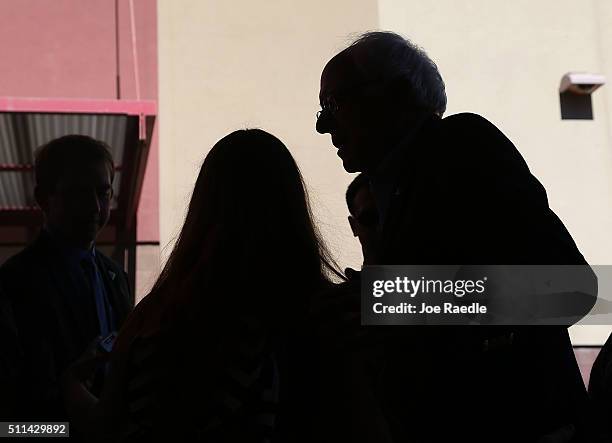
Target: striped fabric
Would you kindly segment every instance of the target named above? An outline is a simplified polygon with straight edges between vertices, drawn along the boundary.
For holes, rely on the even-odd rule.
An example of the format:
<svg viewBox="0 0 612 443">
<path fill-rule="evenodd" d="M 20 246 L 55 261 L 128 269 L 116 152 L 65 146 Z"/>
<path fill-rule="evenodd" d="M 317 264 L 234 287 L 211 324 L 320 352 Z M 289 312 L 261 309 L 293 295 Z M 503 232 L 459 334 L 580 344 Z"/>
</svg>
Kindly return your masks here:
<svg viewBox="0 0 612 443">
<path fill-rule="evenodd" d="M 213 394 L 202 399 L 201 410 L 189 412 L 190 418 L 177 425 L 177 436 L 196 442 L 242 442 L 273 443 L 279 397 L 279 375 L 275 353 L 268 348 L 267 341 L 262 334 L 255 333 L 252 320 L 243 319 L 240 330 L 244 340 L 213 383 Z M 168 364 L 160 353 L 160 340 L 154 337 L 138 338 L 130 350 L 130 360 L 127 386 L 129 414 L 129 427 L 122 441 L 129 442 L 151 441 L 158 436 L 159 421 L 171 415 L 173 404 L 164 404 L 160 399 L 160 387 L 167 386 L 169 381 Z M 180 401 L 181 393 L 177 392 L 174 398 Z"/>
</svg>

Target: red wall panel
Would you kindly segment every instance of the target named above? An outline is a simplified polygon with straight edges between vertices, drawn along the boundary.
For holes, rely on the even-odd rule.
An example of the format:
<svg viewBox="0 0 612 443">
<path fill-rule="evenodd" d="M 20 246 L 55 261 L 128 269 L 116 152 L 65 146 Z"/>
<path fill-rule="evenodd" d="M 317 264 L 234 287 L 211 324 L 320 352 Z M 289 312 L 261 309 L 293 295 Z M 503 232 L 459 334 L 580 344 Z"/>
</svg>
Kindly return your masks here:
<svg viewBox="0 0 612 443">
<path fill-rule="evenodd" d="M 117 98 L 117 73 L 119 71 L 121 98 L 157 100 L 157 40 L 155 0 L 87 0 L 0 0 L 0 96 L 110 99 Z M 138 215 L 138 241 L 159 241 L 158 190 L 158 156 L 157 137 L 154 133 Z"/>
</svg>

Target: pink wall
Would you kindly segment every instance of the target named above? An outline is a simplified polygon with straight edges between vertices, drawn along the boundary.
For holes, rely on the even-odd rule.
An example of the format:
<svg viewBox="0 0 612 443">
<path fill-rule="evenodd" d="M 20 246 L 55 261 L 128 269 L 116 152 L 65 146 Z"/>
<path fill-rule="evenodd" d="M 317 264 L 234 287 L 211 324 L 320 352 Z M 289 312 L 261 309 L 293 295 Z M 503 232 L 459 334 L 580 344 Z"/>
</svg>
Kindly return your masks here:
<svg viewBox="0 0 612 443">
<path fill-rule="evenodd" d="M 116 75 L 115 0 L 1 0 L 0 5 L 0 15 L 2 22 L 0 29 L 0 58 L 2 65 L 0 72 L 0 96 L 116 99 Z M 141 99 L 157 100 L 157 47 L 156 0 L 133 0 L 138 78 Z M 156 130 L 151 148 L 138 215 L 138 241 L 159 241 L 158 165 L 158 149 Z M 121 99 L 137 99 L 134 55 L 131 30 L 130 0 L 119 0 L 119 60 L 121 84 Z"/>
</svg>

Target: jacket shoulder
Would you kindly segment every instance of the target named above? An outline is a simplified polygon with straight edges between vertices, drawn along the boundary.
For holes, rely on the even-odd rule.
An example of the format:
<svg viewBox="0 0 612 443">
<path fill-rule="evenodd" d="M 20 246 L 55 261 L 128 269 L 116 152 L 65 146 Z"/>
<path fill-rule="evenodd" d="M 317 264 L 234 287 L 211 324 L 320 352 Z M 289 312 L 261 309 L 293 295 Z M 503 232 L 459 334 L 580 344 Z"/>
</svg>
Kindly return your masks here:
<svg viewBox="0 0 612 443">
<path fill-rule="evenodd" d="M 48 260 L 49 252 L 45 249 L 45 245 L 41 244 L 39 240 L 35 240 L 34 242 L 27 246 L 21 251 L 9 258 L 0 268 L 0 286 L 4 295 L 13 302 L 25 303 L 29 300 L 37 300 L 49 287 L 51 280 L 51 272 L 48 267 Z"/>
<path fill-rule="evenodd" d="M 5 261 L 0 268 L 0 278 L 3 280 L 8 279 L 12 276 L 18 275 L 25 272 L 30 272 L 40 267 L 41 260 L 43 259 L 45 252 L 39 242 L 35 241 Z"/>
<path fill-rule="evenodd" d="M 446 147 L 444 151 L 450 163 L 461 165 L 471 165 L 469 169 L 488 168 L 491 172 L 498 169 L 528 172 L 529 168 L 519 151 L 509 138 L 491 122 L 478 114 L 470 113 L 460 113 L 445 118 L 440 121 L 437 131 L 438 142 Z"/>
<path fill-rule="evenodd" d="M 442 122 L 450 123 L 461 122 L 459 123 L 471 122 L 477 124 L 493 124 L 484 117 L 478 114 L 469 112 L 465 112 L 461 113 L 454 114 L 442 118 Z"/>
<path fill-rule="evenodd" d="M 440 127 L 446 130 L 451 130 L 454 132 L 460 132 L 474 136 L 485 133 L 490 131 L 499 135 L 503 136 L 500 130 L 491 122 L 484 117 L 478 114 L 465 112 L 456 114 L 443 118 L 440 123 Z"/>
</svg>

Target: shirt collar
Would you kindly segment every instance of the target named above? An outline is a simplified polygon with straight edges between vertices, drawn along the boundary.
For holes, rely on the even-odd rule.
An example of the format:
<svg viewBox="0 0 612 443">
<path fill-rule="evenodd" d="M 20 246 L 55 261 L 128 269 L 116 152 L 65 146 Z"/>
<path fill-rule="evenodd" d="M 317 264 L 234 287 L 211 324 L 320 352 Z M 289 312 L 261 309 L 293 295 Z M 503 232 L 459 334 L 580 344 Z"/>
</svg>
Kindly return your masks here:
<svg viewBox="0 0 612 443">
<path fill-rule="evenodd" d="M 92 245 L 91 249 L 85 249 L 70 245 L 60 233 L 52 229 L 48 226 L 44 226 L 43 230 L 54 245 L 65 257 L 71 260 L 80 261 L 84 259 L 95 259 L 95 244 Z"/>
</svg>

